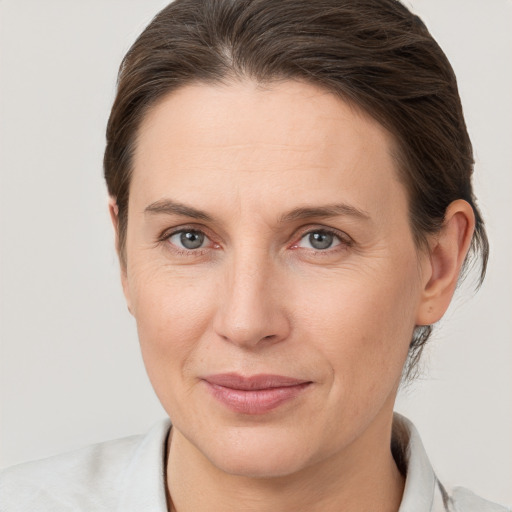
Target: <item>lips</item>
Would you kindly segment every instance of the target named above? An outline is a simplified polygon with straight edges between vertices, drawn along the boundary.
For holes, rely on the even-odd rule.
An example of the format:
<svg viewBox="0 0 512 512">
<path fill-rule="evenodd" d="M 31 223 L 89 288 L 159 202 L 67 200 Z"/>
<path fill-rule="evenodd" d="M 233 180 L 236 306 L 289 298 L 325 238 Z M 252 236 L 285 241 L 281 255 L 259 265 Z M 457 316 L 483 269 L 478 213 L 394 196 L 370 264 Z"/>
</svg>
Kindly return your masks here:
<svg viewBox="0 0 512 512">
<path fill-rule="evenodd" d="M 225 406 L 237 413 L 253 415 L 266 413 L 297 398 L 312 382 L 279 375 L 268 375 L 264 374 L 245 377 L 237 374 L 230 373 L 206 376 L 204 380 L 210 393 Z"/>
</svg>

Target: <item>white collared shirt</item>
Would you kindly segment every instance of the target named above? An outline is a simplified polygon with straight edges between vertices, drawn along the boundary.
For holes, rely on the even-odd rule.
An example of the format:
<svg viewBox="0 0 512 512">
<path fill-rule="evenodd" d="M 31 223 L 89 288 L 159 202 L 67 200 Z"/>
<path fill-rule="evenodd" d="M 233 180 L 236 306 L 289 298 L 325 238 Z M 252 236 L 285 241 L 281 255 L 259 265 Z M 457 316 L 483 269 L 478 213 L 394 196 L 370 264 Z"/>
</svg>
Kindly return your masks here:
<svg viewBox="0 0 512 512">
<path fill-rule="evenodd" d="M 401 443 L 407 465 L 406 482 L 401 504 L 398 512 L 511 512 L 506 508 L 483 499 L 463 487 L 457 487 L 452 489 L 446 488 L 440 483 L 435 474 L 427 455 L 418 432 L 412 423 L 402 415 L 395 413 L 394 418 L 394 423 L 401 423 L 407 433 L 407 437 Z"/>
<path fill-rule="evenodd" d="M 165 447 L 170 425 L 169 419 L 155 425 L 145 436 L 135 436 L 98 444 L 70 453 L 12 467 L 0 472 L 0 512 L 61 512 L 68 511 L 167 512 L 165 472 Z M 416 429 L 411 422 L 402 416 L 395 414 L 395 422 L 400 422 L 406 435 L 404 439 L 399 441 L 407 467 L 406 481 L 403 498 L 398 512 L 506 512 L 511 510 L 482 499 L 465 489 L 459 488 L 447 490 L 438 482 Z"/>
</svg>

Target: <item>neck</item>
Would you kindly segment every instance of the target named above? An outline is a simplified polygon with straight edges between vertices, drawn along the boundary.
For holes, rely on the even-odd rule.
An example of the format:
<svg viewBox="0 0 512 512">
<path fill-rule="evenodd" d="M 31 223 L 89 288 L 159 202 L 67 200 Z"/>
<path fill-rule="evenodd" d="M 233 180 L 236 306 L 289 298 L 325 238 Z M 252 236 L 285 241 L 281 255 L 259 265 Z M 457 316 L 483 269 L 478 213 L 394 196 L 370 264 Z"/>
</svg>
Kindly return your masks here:
<svg viewBox="0 0 512 512">
<path fill-rule="evenodd" d="M 214 466 L 177 430 L 173 428 L 168 460 L 168 486 L 172 502 L 171 512 L 206 512 L 222 510 L 243 510 L 249 512 L 273 512 L 277 510 L 285 512 L 322 512 L 363 511 L 396 512 L 399 508 L 404 486 L 404 479 L 398 470 L 391 452 L 391 418 L 386 425 L 373 424 L 355 441 L 339 453 L 290 475 L 271 478 L 257 478 L 228 474 Z"/>
</svg>

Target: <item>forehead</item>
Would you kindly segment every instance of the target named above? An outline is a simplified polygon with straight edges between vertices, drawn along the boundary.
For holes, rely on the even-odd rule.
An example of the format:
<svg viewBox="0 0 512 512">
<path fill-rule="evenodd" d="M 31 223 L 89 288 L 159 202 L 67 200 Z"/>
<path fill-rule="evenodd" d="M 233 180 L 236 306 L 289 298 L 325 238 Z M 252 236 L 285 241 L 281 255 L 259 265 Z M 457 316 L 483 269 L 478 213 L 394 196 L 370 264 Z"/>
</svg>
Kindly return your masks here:
<svg viewBox="0 0 512 512">
<path fill-rule="evenodd" d="M 363 211 L 376 202 L 377 196 L 384 198 L 397 188 L 402 189 L 397 177 L 393 137 L 374 119 L 330 93 L 311 84 L 289 81 L 263 86 L 249 81 L 219 86 L 189 85 L 171 93 L 150 110 L 140 127 L 135 151 L 131 194 L 135 191 L 142 201 L 148 203 L 158 199 L 164 192 L 173 195 L 179 190 L 195 200 L 218 202 L 220 187 L 224 198 L 233 200 L 243 194 L 254 199 L 258 192 L 265 196 L 261 201 L 272 198 L 272 190 L 280 194 L 281 203 L 314 200 L 318 194 L 331 195 L 321 201 L 334 201 L 348 196 Z"/>
</svg>

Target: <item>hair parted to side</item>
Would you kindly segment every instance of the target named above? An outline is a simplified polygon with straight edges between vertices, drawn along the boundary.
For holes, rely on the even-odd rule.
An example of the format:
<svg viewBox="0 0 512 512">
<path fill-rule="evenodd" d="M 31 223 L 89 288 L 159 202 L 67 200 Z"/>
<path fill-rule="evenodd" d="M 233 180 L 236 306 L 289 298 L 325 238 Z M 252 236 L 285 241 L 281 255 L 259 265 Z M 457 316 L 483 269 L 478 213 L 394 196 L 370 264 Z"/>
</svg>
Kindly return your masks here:
<svg viewBox="0 0 512 512">
<path fill-rule="evenodd" d="M 267 84 L 277 80 L 303 80 L 334 93 L 372 116 L 394 135 L 397 145 L 397 166 L 400 178 L 408 191 L 411 228 L 418 248 L 425 248 L 427 235 L 437 232 L 442 225 L 446 209 L 453 200 L 464 199 L 474 208 L 476 227 L 463 270 L 478 256 L 481 262 L 479 285 L 485 276 L 489 247 L 484 225 L 472 191 L 473 154 L 464 119 L 455 76 L 450 63 L 421 20 L 395 0 L 176 0 L 157 15 L 139 37 L 123 59 L 119 72 L 117 93 L 107 127 L 104 171 L 109 193 L 116 201 L 118 208 L 118 249 L 122 266 L 126 265 L 125 245 L 132 159 L 136 145 L 138 127 L 149 109 L 160 99 L 172 91 L 191 83 L 215 84 L 247 79 Z M 424 346 L 432 331 L 432 326 L 417 326 L 412 339 L 405 376 L 411 378 Z"/>
</svg>

